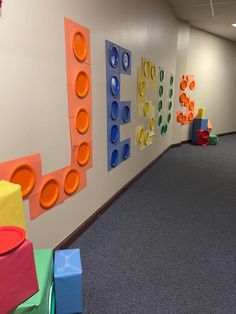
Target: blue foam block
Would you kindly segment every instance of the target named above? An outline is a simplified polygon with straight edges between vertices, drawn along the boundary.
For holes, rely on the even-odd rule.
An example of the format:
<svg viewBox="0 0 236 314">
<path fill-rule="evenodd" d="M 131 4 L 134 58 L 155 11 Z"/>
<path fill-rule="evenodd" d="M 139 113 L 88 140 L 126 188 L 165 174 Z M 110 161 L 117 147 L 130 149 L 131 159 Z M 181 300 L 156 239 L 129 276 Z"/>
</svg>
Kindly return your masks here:
<svg viewBox="0 0 236 314">
<path fill-rule="evenodd" d="M 56 314 L 79 313 L 83 311 L 82 304 L 82 269 L 80 253 L 80 249 L 70 249 L 68 250 L 60 250 L 55 252 L 54 269 L 55 292 L 56 306 Z"/>
<path fill-rule="evenodd" d="M 207 130 L 208 128 L 208 119 L 206 118 L 202 119 L 194 119 L 193 122 L 192 130 L 194 131 L 199 130 Z"/>
</svg>

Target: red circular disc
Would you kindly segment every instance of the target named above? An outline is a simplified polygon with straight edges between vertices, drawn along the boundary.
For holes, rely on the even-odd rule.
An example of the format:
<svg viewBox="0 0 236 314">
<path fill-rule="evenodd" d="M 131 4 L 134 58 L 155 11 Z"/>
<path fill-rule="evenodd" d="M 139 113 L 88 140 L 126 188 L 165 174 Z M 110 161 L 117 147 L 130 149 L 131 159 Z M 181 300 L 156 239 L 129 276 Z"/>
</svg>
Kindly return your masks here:
<svg viewBox="0 0 236 314">
<path fill-rule="evenodd" d="M 19 227 L 13 226 L 3 226 L 5 227 L 0 227 L 0 254 L 6 253 L 7 252 L 15 248 L 21 244 L 25 239 L 26 238 L 26 234 L 25 230 Z"/>
</svg>

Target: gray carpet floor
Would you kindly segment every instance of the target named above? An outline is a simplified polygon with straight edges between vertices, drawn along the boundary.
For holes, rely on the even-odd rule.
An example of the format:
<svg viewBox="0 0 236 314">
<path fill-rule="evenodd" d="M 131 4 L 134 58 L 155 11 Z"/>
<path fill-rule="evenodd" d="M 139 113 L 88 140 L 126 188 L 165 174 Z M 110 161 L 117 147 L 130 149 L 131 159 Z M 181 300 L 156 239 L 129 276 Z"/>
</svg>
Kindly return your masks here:
<svg viewBox="0 0 236 314">
<path fill-rule="evenodd" d="M 123 314 L 133 313 L 137 314 L 176 313 L 236 313 L 236 135 L 221 137 L 218 146 L 199 147 L 188 144 L 172 149 L 163 157 L 120 197 L 70 248 L 81 248 L 84 275 L 84 314 Z"/>
</svg>

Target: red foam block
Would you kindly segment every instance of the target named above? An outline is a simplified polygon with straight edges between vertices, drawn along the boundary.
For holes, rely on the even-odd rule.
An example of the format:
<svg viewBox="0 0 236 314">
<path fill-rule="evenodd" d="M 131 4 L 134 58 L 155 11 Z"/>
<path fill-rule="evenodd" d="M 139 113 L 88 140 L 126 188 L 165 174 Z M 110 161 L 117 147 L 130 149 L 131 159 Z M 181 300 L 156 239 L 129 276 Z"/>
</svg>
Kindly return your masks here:
<svg viewBox="0 0 236 314">
<path fill-rule="evenodd" d="M 33 251 L 33 245 L 29 240 L 25 240 L 21 245 L 14 250 L 10 251 L 5 254 L 0 254 L 0 310 L 1 314 L 5 314 L 7 313 L 20 304 L 33 295 L 39 290 L 35 266 Z"/>
</svg>

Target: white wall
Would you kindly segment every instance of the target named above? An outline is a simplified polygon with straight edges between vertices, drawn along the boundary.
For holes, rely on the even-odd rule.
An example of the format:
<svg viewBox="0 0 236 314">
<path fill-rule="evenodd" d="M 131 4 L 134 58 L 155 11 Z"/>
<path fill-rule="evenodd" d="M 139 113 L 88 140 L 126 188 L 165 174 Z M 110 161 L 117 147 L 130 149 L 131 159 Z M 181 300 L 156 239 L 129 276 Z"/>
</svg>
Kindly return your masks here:
<svg viewBox="0 0 236 314">
<path fill-rule="evenodd" d="M 179 23 L 164 0 L 135 1 L 87 0 L 40 0 L 8 0 L 3 3 L 0 20 L 0 158 L 1 162 L 40 152 L 42 158 L 43 174 L 68 165 L 70 157 L 70 149 L 67 110 L 66 78 L 64 36 L 64 17 L 67 17 L 91 29 L 93 108 L 93 168 L 88 171 L 88 187 L 61 205 L 54 208 L 34 221 L 28 221 L 29 236 L 36 248 L 54 247 L 73 231 L 166 148 L 171 144 L 183 140 L 186 132 L 176 123 L 175 114 L 172 120 L 172 131 L 165 137 L 156 136 L 153 145 L 140 153 L 134 142 L 135 126 L 143 120 L 138 117 L 136 95 L 137 69 L 143 56 L 152 60 L 169 72 L 176 73 L 177 80 L 185 73 L 189 32 L 189 27 L 185 24 L 180 25 L 180 34 L 178 38 Z M 131 136 L 131 158 L 109 173 L 107 171 L 106 108 L 105 42 L 106 38 L 132 51 L 132 77 L 122 77 L 122 88 L 121 99 L 132 101 L 132 123 L 122 129 L 122 137 Z M 200 70 L 202 60 L 195 60 L 203 53 L 201 47 L 208 48 L 208 56 L 211 49 L 216 47 L 221 51 L 212 59 L 218 62 L 222 56 L 229 56 L 233 67 L 233 55 L 235 51 L 232 44 L 226 42 L 225 47 L 221 47 L 221 40 L 191 29 L 191 41 L 188 71 L 196 72 L 198 87 L 198 102 L 213 104 L 217 103 L 217 108 L 221 109 L 225 119 L 219 119 L 219 112 L 215 113 L 213 107 L 207 112 L 218 132 L 236 130 L 230 111 L 222 111 L 223 99 L 219 100 L 221 92 L 214 64 L 209 67 L 215 71 L 212 77 L 216 82 L 215 96 L 203 98 L 202 94 L 213 90 L 213 85 Z M 233 86 L 233 75 L 229 80 L 227 71 L 223 67 L 224 60 L 220 65 L 220 74 Z M 234 91 L 229 89 L 230 95 L 226 104 L 233 110 Z M 198 48 L 198 40 L 203 40 L 203 45 Z M 213 43 L 208 47 L 207 38 Z M 28 205 L 26 201 L 25 206 L 28 214 Z M 176 59 L 178 64 L 176 72 Z M 226 117 L 230 121 L 226 123 Z"/>
<path fill-rule="evenodd" d="M 212 122 L 214 131 L 217 133 L 224 133 L 231 132 L 236 130 L 236 90 L 235 86 L 236 78 L 236 43 L 221 38 L 199 30 L 191 28 L 190 33 L 190 39 L 188 52 L 187 73 L 192 73 L 196 75 L 197 88 L 193 95 L 196 101 L 197 107 L 206 107 L 206 115 Z"/>
<path fill-rule="evenodd" d="M 52 247 L 60 242 L 84 221 L 171 143 L 170 133 L 165 137 L 156 136 L 154 145 L 140 153 L 134 142 L 135 126 L 141 121 L 137 114 L 136 88 L 137 76 L 137 68 L 141 63 L 142 56 L 150 59 L 165 68 L 169 72 L 175 73 L 178 22 L 164 1 L 158 0 L 141 1 L 79 0 L 20 0 L 9 0 L 4 2 L 0 20 L 0 84 L 1 88 L 0 99 L 1 112 L 0 119 L 0 162 L 39 152 L 42 157 L 43 172 L 47 173 L 67 165 L 69 161 L 70 151 L 67 111 L 66 78 L 64 38 L 64 17 L 67 17 L 91 29 L 93 104 L 93 168 L 88 171 L 88 184 L 87 188 L 63 204 L 52 209 L 34 221 L 28 222 L 29 236 L 37 248 Z M 132 51 L 132 76 L 122 78 L 122 99 L 132 101 L 132 123 L 122 130 L 123 136 L 131 135 L 131 158 L 109 173 L 107 171 L 107 163 L 105 65 L 105 42 L 106 38 Z M 24 203 L 28 213 L 28 203 Z"/>
</svg>

